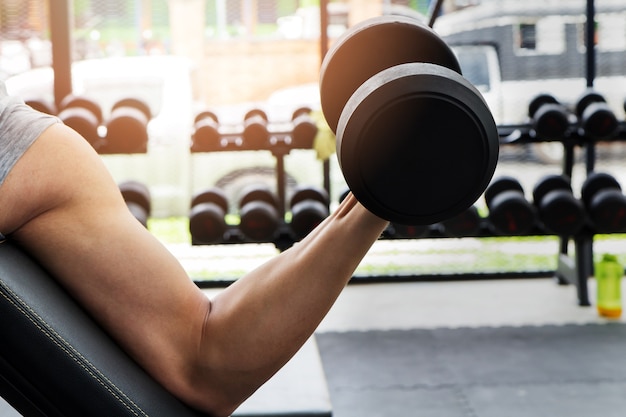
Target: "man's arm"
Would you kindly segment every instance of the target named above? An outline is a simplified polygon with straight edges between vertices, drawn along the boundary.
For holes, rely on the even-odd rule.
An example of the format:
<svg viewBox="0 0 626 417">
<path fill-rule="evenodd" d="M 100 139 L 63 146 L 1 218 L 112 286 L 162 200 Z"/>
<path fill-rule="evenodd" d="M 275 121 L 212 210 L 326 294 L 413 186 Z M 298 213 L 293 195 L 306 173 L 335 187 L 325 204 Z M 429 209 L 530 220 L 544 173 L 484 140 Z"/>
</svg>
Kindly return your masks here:
<svg viewBox="0 0 626 417">
<path fill-rule="evenodd" d="M 228 415 L 292 356 L 313 332 L 345 285 L 363 256 L 385 227 L 386 222 L 372 215 L 350 196 L 338 210 L 304 240 L 241 279 L 224 291 L 211 303 L 189 278 L 179 263 L 128 211 L 116 185 L 98 156 L 83 138 L 65 126 L 58 123 L 47 129 L 18 162 L 0 189 L 0 231 L 16 240 L 67 288 L 70 292 L 153 377 L 186 403 L 217 415 Z"/>
</svg>

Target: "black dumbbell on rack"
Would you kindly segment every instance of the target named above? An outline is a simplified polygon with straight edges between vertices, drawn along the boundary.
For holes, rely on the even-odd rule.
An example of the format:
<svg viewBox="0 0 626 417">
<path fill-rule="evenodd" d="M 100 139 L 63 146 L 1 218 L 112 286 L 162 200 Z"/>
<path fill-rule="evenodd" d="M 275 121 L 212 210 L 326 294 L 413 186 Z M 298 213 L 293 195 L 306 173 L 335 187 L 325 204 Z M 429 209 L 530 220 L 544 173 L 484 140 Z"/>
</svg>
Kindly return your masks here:
<svg viewBox="0 0 626 417">
<path fill-rule="evenodd" d="M 267 149 L 270 144 L 270 133 L 268 129 L 268 116 L 262 109 L 252 109 L 244 115 L 243 129 L 242 136 L 245 148 L 258 150 Z"/>
<path fill-rule="evenodd" d="M 529 234 L 534 229 L 537 220 L 536 209 L 525 197 L 523 188 L 517 179 L 509 176 L 503 176 L 494 180 L 487 188 L 484 195 L 485 200 L 489 211 L 488 218 L 489 223 L 495 233 L 499 235 L 510 236 Z"/>
<path fill-rule="evenodd" d="M 564 175 L 547 175 L 540 179 L 533 189 L 533 202 L 537 209 L 538 217 L 546 232 L 560 236 L 573 236 L 579 233 L 585 225 L 587 220 L 584 206 L 582 202 L 577 198 L 573 194 L 569 178 Z"/>
<path fill-rule="evenodd" d="M 313 147 L 314 140 L 318 131 L 317 125 L 311 116 L 311 109 L 307 107 L 303 107 L 295 110 L 292 115 L 292 127 L 291 136 L 292 146 L 305 149 Z"/>
<path fill-rule="evenodd" d="M 58 117 L 65 124 L 76 131 L 88 141 L 96 151 L 100 151 L 103 141 L 99 131 L 100 126 L 103 124 L 103 114 L 100 105 L 93 100 L 87 97 L 72 95 L 68 95 L 60 102 Z"/>
<path fill-rule="evenodd" d="M 225 217 L 228 210 L 228 201 L 225 193 L 217 187 L 213 187 L 208 189 L 201 191 L 194 195 L 191 202 L 191 208 L 189 218 L 189 228 L 192 240 L 192 244 L 213 244 L 222 242 L 225 238 L 225 234 L 228 228 Z"/>
<path fill-rule="evenodd" d="M 105 143 L 99 152 L 106 153 L 126 154 L 137 153 L 147 153 L 148 139 L 147 125 L 151 118 L 151 111 L 149 106 L 141 100 L 134 98 L 126 98 L 118 101 L 113 105 L 110 116 L 106 124 L 106 130 Z"/>
<path fill-rule="evenodd" d="M 126 204 L 133 216 L 146 228 L 148 224 L 148 219 L 151 213 L 151 198 L 149 188 L 144 184 L 140 182 L 131 180 L 118 184 L 119 189 Z"/>
<path fill-rule="evenodd" d="M 531 121 L 534 130 L 538 138 L 545 140 L 558 140 L 564 138 L 569 128 L 572 121 L 570 117 L 571 113 L 553 96 L 549 94 L 540 94 L 533 99 L 529 104 L 528 111 L 528 115 Z"/>
<path fill-rule="evenodd" d="M 584 203 L 594 231 L 598 233 L 613 233 L 626 231 L 626 197 L 623 193 L 620 185 L 616 178 L 607 173 L 597 172 L 592 172 L 587 177 L 583 183 L 581 191 L 581 197 Z"/>
<path fill-rule="evenodd" d="M 194 123 L 194 129 L 192 139 L 191 152 L 207 152 L 220 150 L 222 147 L 219 120 L 218 116 L 213 111 L 202 111 L 195 116 Z"/>
<path fill-rule="evenodd" d="M 612 138 L 615 134 L 618 128 L 619 124 L 614 113 L 610 108 L 605 99 L 601 94 L 592 90 L 588 90 L 578 100 L 575 106 L 576 113 L 578 117 L 582 134 L 588 138 L 594 140 L 603 140 Z"/>
<path fill-rule="evenodd" d="M 277 232 L 283 221 L 280 215 L 278 198 L 266 185 L 251 185 L 245 189 L 239 203 L 239 208 L 240 220 L 239 229 L 246 239 L 256 242 L 272 242 L 276 237 Z"/>
<path fill-rule="evenodd" d="M 329 216 L 329 197 L 327 192 L 322 188 L 311 186 L 299 186 L 294 192 L 290 199 L 291 215 L 290 227 L 296 240 L 300 240 L 310 233 L 316 227 Z"/>
</svg>

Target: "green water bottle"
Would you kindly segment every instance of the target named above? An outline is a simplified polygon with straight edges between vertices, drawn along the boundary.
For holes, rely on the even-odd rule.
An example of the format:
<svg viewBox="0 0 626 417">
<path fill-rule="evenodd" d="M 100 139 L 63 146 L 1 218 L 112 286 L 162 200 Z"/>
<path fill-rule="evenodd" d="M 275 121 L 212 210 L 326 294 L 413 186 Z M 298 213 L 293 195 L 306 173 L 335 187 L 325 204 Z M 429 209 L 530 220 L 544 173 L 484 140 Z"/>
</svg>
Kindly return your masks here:
<svg viewBox="0 0 626 417">
<path fill-rule="evenodd" d="M 610 318 L 620 318 L 622 311 L 621 288 L 621 280 L 624 273 L 623 267 L 617 260 L 616 256 L 608 254 L 604 254 L 602 258 L 595 266 L 595 275 L 597 287 L 597 307 L 598 313 L 602 316 Z"/>
</svg>

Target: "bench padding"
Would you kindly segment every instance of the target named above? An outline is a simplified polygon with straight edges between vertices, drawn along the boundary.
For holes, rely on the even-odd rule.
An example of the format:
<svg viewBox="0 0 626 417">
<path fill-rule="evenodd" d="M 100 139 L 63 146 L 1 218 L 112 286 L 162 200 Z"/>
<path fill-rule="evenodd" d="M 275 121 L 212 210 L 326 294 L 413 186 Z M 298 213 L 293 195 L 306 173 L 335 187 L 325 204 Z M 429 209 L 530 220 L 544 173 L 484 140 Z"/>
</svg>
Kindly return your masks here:
<svg viewBox="0 0 626 417">
<path fill-rule="evenodd" d="M 141 369 L 38 264 L 12 242 L 0 243 L 0 395 L 24 416 L 70 417 L 153 416 L 197 417 L 205 415 L 187 407 L 170 394 Z"/>
</svg>

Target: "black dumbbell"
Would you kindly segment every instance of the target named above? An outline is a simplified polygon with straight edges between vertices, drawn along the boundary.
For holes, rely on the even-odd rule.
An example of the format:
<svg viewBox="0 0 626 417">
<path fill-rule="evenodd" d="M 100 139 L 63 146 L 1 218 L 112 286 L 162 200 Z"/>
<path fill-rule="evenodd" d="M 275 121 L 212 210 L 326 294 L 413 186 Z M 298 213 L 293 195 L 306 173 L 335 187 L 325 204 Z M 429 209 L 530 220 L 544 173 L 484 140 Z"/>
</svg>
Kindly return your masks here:
<svg viewBox="0 0 626 417">
<path fill-rule="evenodd" d="M 98 151 L 102 145 L 102 139 L 98 130 L 102 124 L 103 120 L 102 110 L 99 104 L 90 98 L 72 95 L 68 95 L 61 101 L 58 116 L 62 122 L 76 131 L 83 137 Z"/>
<path fill-rule="evenodd" d="M 622 232 L 626 231 L 626 199 L 618 182 L 612 175 L 600 172 L 592 172 L 587 177 L 583 183 L 581 191 L 581 196 L 592 224 L 596 232 L 601 233 L 609 233 Z"/>
<path fill-rule="evenodd" d="M 239 203 L 240 212 L 240 220 L 239 229 L 244 236 L 253 241 L 260 242 L 271 242 L 275 237 L 277 231 L 281 223 L 281 217 L 279 213 L 279 203 L 277 197 L 267 186 L 261 185 L 252 185 L 247 187 L 242 196 Z"/>
<path fill-rule="evenodd" d="M 449 237 L 464 237 L 475 236 L 479 233 L 481 226 L 481 218 L 476 206 L 474 204 L 462 212 L 451 218 L 442 221 L 441 224 L 443 234 Z"/>
<path fill-rule="evenodd" d="M 553 96 L 549 94 L 540 94 L 529 103 L 528 114 L 532 122 L 533 128 L 539 138 L 551 140 L 564 138 L 567 131 L 570 125 L 570 115 L 566 108 Z"/>
<path fill-rule="evenodd" d="M 219 120 L 217 115 L 210 111 L 205 111 L 198 113 L 194 120 L 194 131 L 192 137 L 192 141 L 191 152 L 208 152 L 218 150 L 221 148 L 221 136 L 219 130 Z"/>
<path fill-rule="evenodd" d="M 540 179 L 533 189 L 533 201 L 537 211 L 539 219 L 547 232 L 553 234 L 561 236 L 573 236 L 580 232 L 586 223 L 586 213 L 583 203 L 573 195 L 569 178 L 562 175 L 548 175 Z"/>
<path fill-rule="evenodd" d="M 323 221 L 329 214 L 329 197 L 327 192 L 322 188 L 311 186 L 299 186 L 290 199 L 291 212 L 292 216 L 290 226 L 297 240 L 302 239 Z"/>
<path fill-rule="evenodd" d="M 250 149 L 267 149 L 269 145 L 270 134 L 268 128 L 268 116 L 262 109 L 252 109 L 245 114 L 244 117 L 243 131 L 242 135 L 245 146 Z"/>
<path fill-rule="evenodd" d="M 292 130 L 291 137 L 293 146 L 299 148 L 313 148 L 313 143 L 318 131 L 317 125 L 310 115 L 311 109 L 307 107 L 302 107 L 294 111 L 292 117 Z"/>
<path fill-rule="evenodd" d="M 530 233 L 536 224 L 536 209 L 525 197 L 523 188 L 519 182 L 515 178 L 508 176 L 503 176 L 494 180 L 487 188 L 484 195 L 489 212 L 488 217 L 489 222 L 495 233 L 502 235 L 524 235 Z"/>
<path fill-rule="evenodd" d="M 151 118 L 151 111 L 148 105 L 141 100 L 134 98 L 126 98 L 118 101 L 113 105 L 109 119 L 106 124 L 106 143 L 101 153 L 118 153 L 122 154 L 139 153 L 144 153 L 147 151 L 148 137 L 147 125 Z"/>
<path fill-rule="evenodd" d="M 228 200 L 225 193 L 219 188 L 214 187 L 202 191 L 194 195 L 191 202 L 191 208 L 189 218 L 189 228 L 192 239 L 192 244 L 210 244 L 217 243 L 223 240 L 227 227 L 225 217 L 228 210 Z"/>
<path fill-rule="evenodd" d="M 605 98 L 600 94 L 592 90 L 588 90 L 579 98 L 575 106 L 576 112 L 584 135 L 592 139 L 598 140 L 611 138 L 617 130 L 619 124 L 615 115 L 606 102 Z"/>
<path fill-rule="evenodd" d="M 151 198 L 149 188 L 144 184 L 140 182 L 131 180 L 118 184 L 119 189 L 126 204 L 133 216 L 145 227 L 147 227 L 147 222 L 151 212 Z"/>
<path fill-rule="evenodd" d="M 490 110 L 480 94 L 460 73 L 460 66 L 453 52 L 435 32 L 415 19 L 388 15 L 367 20 L 355 25 L 333 44 L 321 65 L 320 94 L 323 114 L 337 138 L 337 155 L 348 186 L 363 205 L 378 216 L 399 224 L 428 225 L 453 216 L 472 205 L 482 193 L 492 177 L 497 162 L 499 143 L 498 132 Z"/>
</svg>

